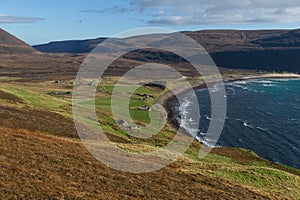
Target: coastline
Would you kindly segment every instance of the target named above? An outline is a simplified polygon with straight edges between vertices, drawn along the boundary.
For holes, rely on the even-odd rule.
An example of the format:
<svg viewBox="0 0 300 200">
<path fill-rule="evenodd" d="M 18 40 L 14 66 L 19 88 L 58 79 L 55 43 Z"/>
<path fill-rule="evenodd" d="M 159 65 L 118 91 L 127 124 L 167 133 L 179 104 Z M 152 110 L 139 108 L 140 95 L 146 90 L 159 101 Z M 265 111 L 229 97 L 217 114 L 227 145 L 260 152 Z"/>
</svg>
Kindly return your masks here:
<svg viewBox="0 0 300 200">
<path fill-rule="evenodd" d="M 184 88 L 177 90 L 175 95 L 170 91 L 169 91 L 160 95 L 155 101 L 155 103 L 162 105 L 166 110 L 168 116 L 167 121 L 168 125 L 174 130 L 178 130 L 180 127 L 180 125 L 176 117 L 176 112 L 174 109 L 175 104 L 176 100 L 176 95 L 181 95 L 189 91 L 190 89 Z M 223 82 L 225 83 L 237 81 L 244 81 L 256 79 L 289 79 L 300 78 L 300 74 L 288 73 L 267 73 L 267 74 L 248 76 L 250 75 L 246 75 L 241 77 L 223 77 Z M 205 88 L 206 86 L 204 81 L 200 81 L 193 84 L 191 85 L 192 89 Z M 185 131 L 186 135 L 187 131 Z"/>
</svg>

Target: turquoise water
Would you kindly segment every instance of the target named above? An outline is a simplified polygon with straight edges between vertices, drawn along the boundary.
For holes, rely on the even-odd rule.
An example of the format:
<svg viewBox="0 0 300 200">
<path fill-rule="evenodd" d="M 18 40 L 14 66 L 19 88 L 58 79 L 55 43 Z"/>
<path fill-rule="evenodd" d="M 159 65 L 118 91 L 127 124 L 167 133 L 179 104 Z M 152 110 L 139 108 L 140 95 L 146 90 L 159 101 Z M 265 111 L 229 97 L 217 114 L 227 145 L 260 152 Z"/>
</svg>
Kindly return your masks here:
<svg viewBox="0 0 300 200">
<path fill-rule="evenodd" d="M 227 116 L 224 128 L 219 140 L 216 146 L 238 147 L 250 149 L 254 151 L 262 157 L 271 161 L 291 166 L 300 169 L 300 79 L 266 79 L 262 80 L 241 81 L 226 83 L 227 112 Z M 196 92 L 200 106 L 200 110 L 201 116 L 193 116 L 192 105 L 188 103 L 182 105 L 179 109 L 181 114 L 179 115 L 183 120 L 183 125 L 187 130 L 189 125 L 195 117 L 200 117 L 200 123 L 197 132 L 198 139 L 204 142 L 208 139 L 205 134 L 210 121 L 210 101 L 209 94 L 207 89 L 197 89 Z M 185 94 L 185 102 L 189 102 L 189 97 L 190 93 Z M 218 92 L 217 90 L 212 92 Z"/>
</svg>

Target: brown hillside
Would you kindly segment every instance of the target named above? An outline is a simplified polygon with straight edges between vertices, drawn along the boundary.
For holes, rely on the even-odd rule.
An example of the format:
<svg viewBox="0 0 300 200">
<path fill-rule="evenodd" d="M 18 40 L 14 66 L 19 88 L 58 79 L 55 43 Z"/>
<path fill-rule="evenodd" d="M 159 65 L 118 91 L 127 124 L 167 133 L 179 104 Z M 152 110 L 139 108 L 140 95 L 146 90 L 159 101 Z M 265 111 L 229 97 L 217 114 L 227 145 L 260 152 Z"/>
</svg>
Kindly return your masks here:
<svg viewBox="0 0 300 200">
<path fill-rule="evenodd" d="M 85 149 L 81 143 L 63 138 L 54 137 L 32 132 L 0 128 L 1 136 L 1 145 L 0 149 L 2 153 L 0 160 L 1 171 L 0 174 L 0 197 L 11 199 L 45 199 L 43 198 L 55 199 L 144 199 L 245 199 L 249 198 L 254 199 L 271 199 L 269 197 L 247 188 L 227 181 L 223 181 L 200 174 L 189 174 L 171 167 L 147 174 L 128 174 L 115 171 L 95 160 Z"/>
<path fill-rule="evenodd" d="M 27 44 L 21 40 L 15 37 L 2 29 L 0 29 L 0 54 L 27 54 L 38 53 L 38 51 Z"/>
</svg>

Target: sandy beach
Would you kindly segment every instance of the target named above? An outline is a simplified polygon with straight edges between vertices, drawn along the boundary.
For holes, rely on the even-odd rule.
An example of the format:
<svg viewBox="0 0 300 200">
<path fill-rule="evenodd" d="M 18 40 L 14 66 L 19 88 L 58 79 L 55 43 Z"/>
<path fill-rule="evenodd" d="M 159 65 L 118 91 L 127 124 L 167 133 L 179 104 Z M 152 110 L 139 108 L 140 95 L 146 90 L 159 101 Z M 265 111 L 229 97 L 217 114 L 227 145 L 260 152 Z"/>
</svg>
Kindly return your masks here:
<svg viewBox="0 0 300 200">
<path fill-rule="evenodd" d="M 277 78 L 281 79 L 290 78 L 300 78 L 300 74 L 284 73 L 286 74 L 275 73 L 271 73 L 273 74 L 267 74 L 259 76 L 247 76 L 241 79 L 247 80 L 252 79 L 270 78 Z"/>
</svg>

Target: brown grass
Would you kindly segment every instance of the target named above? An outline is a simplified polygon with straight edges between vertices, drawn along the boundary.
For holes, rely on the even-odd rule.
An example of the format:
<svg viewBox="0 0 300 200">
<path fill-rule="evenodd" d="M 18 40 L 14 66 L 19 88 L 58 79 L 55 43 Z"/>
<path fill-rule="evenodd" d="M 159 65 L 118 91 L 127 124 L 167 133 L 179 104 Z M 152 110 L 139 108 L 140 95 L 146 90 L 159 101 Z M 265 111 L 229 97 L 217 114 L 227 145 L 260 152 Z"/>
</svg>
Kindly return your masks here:
<svg viewBox="0 0 300 200">
<path fill-rule="evenodd" d="M 174 165 L 162 170 L 147 174 L 129 174 L 115 171 L 95 160 L 85 149 L 81 144 L 75 140 L 60 138 L 39 133 L 4 128 L 0 128 L 1 135 L 0 140 L 1 145 L 0 148 L 1 153 L 0 160 L 1 171 L 0 172 L 0 197 L 3 199 L 17 199 L 24 198 L 31 199 L 35 198 L 39 199 L 43 198 L 54 199 L 74 199 L 78 198 L 91 199 L 198 199 L 247 199 L 251 198 L 262 199 L 268 199 L 267 197 L 249 189 L 227 181 L 223 181 L 200 174 L 193 174 L 185 173 L 174 168 Z"/>
<path fill-rule="evenodd" d="M 9 103 L 15 103 L 19 104 L 18 103 L 22 104 L 25 103 L 24 100 L 12 94 L 5 92 L 1 90 L 0 91 L 0 99 L 5 101 Z"/>
</svg>

